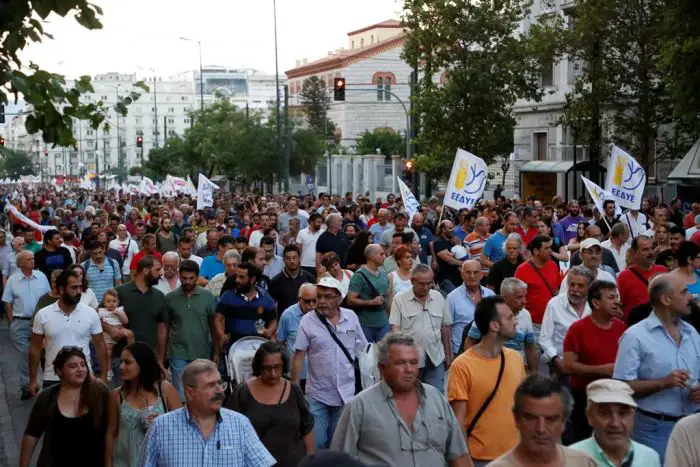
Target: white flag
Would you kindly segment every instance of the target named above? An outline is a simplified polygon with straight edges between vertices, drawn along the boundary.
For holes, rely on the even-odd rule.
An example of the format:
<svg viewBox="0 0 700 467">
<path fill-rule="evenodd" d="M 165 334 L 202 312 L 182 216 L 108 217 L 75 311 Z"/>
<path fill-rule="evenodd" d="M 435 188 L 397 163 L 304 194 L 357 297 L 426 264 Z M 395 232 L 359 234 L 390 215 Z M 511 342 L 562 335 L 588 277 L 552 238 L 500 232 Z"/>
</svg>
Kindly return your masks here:
<svg viewBox="0 0 700 467">
<path fill-rule="evenodd" d="M 400 177 L 397 177 L 398 184 L 400 189 L 401 196 L 404 206 L 409 217 L 409 225 L 412 220 L 414 214 L 419 213 L 420 205 L 414 195 Z"/>
<path fill-rule="evenodd" d="M 213 193 L 215 189 L 219 189 L 219 186 L 210 181 L 207 177 L 200 173 L 198 178 L 197 197 L 197 205 L 196 209 L 202 209 L 205 207 L 209 207 L 213 206 Z"/>
<path fill-rule="evenodd" d="M 488 174 L 488 168 L 485 162 L 480 158 L 462 149 L 458 149 L 446 190 L 444 201 L 444 205 L 458 210 L 464 208 L 471 209 L 481 197 L 485 188 Z"/>
<path fill-rule="evenodd" d="M 605 190 L 611 193 L 617 205 L 631 209 L 636 210 L 640 209 L 647 178 L 643 167 L 631 156 L 615 145 L 613 145 L 609 162 L 608 167 Z"/>
<path fill-rule="evenodd" d="M 604 216 L 605 215 L 603 205 L 605 201 L 612 200 L 615 204 L 615 215 L 619 215 L 622 214 L 622 210 L 620 206 L 616 201 L 615 197 L 609 192 L 605 190 L 587 178 L 582 176 L 582 179 L 587 190 L 599 212 Z"/>
<path fill-rule="evenodd" d="M 193 183 L 189 174 L 187 176 L 187 189 L 186 194 L 193 196 L 197 193 L 197 190 Z"/>
<path fill-rule="evenodd" d="M 153 181 L 149 178 L 144 176 L 141 181 L 139 185 L 139 190 L 140 192 L 149 196 L 154 194 L 158 192 L 158 191 Z"/>
</svg>

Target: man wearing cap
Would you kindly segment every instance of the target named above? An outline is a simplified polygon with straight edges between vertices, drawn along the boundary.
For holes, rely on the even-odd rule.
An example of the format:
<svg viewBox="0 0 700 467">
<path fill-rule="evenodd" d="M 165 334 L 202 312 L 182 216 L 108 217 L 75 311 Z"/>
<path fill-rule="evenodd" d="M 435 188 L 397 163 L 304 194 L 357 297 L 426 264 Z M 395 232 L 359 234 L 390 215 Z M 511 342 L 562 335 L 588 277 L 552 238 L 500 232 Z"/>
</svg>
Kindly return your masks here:
<svg viewBox="0 0 700 467">
<path fill-rule="evenodd" d="M 586 410 L 586 415 L 593 430 L 593 436 L 570 446 L 570 448 L 586 453 L 593 458 L 599 467 L 619 466 L 632 467 L 657 467 L 661 466 L 659 455 L 651 448 L 630 439 L 637 405 L 632 396 L 633 392 L 627 383 L 612 379 L 600 379 L 589 384 L 586 391 L 588 404 Z M 683 464 L 688 466 L 697 464 Z"/>
<path fill-rule="evenodd" d="M 365 347 L 367 343 L 357 315 L 351 310 L 339 307 L 342 300 L 342 289 L 338 280 L 328 277 L 323 277 L 317 282 L 316 311 L 305 314 L 301 319 L 296 339 L 292 373 L 292 380 L 299 384 L 305 357 L 308 357 L 308 373 L 306 387 L 306 396 L 310 410 L 314 417 L 313 437 L 318 449 L 326 449 L 334 433 L 343 408 L 354 397 L 356 384 L 353 362 L 356 357 L 356 349 Z"/>
<path fill-rule="evenodd" d="M 614 273 L 607 267 L 601 264 L 602 254 L 603 249 L 599 240 L 594 238 L 587 238 L 581 242 L 580 246 L 581 256 L 583 260 L 582 265 L 590 271 L 592 275 L 592 280 L 600 280 L 608 282 L 616 283 L 616 279 Z M 565 295 L 568 289 L 568 281 L 564 280 L 561 285 L 560 294 Z"/>
</svg>

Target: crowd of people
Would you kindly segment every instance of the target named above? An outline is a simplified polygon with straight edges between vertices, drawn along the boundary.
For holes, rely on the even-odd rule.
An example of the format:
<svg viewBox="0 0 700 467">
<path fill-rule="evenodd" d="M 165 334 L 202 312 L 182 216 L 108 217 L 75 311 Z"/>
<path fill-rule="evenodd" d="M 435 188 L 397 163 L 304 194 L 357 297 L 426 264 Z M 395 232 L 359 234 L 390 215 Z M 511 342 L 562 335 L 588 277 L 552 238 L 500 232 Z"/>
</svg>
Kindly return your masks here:
<svg viewBox="0 0 700 467">
<path fill-rule="evenodd" d="M 443 210 L 436 196 L 409 214 L 398 196 L 370 200 L 368 196 L 215 194 L 213 206 L 195 210 L 196 198 L 63 189 L 45 185 L 15 185 L 1 188 L 4 209 L 0 245 L 3 297 L 19 378 L 16 390 L 22 400 L 36 399 L 22 440 L 20 466 L 28 467 L 39 439 L 43 437 L 38 465 L 174 466 L 369 465 L 414 466 L 700 466 L 700 344 L 700 202 L 684 213 L 677 198 L 667 204 L 645 198 L 641 209 L 615 215 L 615 202 L 605 201 L 602 213 L 584 200 L 481 199 L 473 209 Z M 235 343 L 250 337 L 262 338 L 252 359 L 252 377 L 238 382 L 227 361 Z M 369 354 L 376 363 L 377 383 L 363 385 L 362 359 Z M 75 437 L 87 441 L 75 450 Z"/>
</svg>

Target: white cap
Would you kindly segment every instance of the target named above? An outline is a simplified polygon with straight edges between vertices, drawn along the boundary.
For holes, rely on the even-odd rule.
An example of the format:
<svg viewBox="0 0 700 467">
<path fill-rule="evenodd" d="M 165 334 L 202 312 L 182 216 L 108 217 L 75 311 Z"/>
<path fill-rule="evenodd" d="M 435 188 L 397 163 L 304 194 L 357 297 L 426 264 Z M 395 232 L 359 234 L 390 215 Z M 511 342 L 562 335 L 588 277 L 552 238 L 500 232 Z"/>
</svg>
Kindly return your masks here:
<svg viewBox="0 0 700 467">
<path fill-rule="evenodd" d="M 632 396 L 633 392 L 632 388 L 626 383 L 622 381 L 613 379 L 600 379 L 590 383 L 587 387 L 587 396 L 588 400 L 597 403 L 617 403 L 637 408 L 637 405 Z"/>
<path fill-rule="evenodd" d="M 316 286 L 321 287 L 335 289 L 342 295 L 342 289 L 339 281 L 332 277 L 328 277 L 326 276 L 319 279 Z"/>
<path fill-rule="evenodd" d="M 601 244 L 599 240 L 594 238 L 588 238 L 584 240 L 583 240 L 580 245 L 581 250 L 592 248 L 592 247 L 597 246 L 600 248 L 602 248 Z"/>
</svg>

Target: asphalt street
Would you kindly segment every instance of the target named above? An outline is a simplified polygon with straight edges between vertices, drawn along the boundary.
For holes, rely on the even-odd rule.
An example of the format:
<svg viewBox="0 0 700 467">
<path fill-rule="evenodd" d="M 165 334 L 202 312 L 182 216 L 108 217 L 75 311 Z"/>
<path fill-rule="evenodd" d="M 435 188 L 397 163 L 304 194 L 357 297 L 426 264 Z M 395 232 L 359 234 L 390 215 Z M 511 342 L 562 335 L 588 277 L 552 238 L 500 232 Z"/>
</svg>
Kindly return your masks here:
<svg viewBox="0 0 700 467">
<path fill-rule="evenodd" d="M 19 381 L 17 363 L 19 356 L 9 340 L 9 330 L 7 322 L 4 318 L 0 321 L 0 467 L 14 467 L 18 465 L 19 448 L 23 432 L 35 399 L 25 401 L 20 400 Z M 41 440 L 37 447 L 34 459 L 36 459 L 40 446 Z"/>
</svg>

